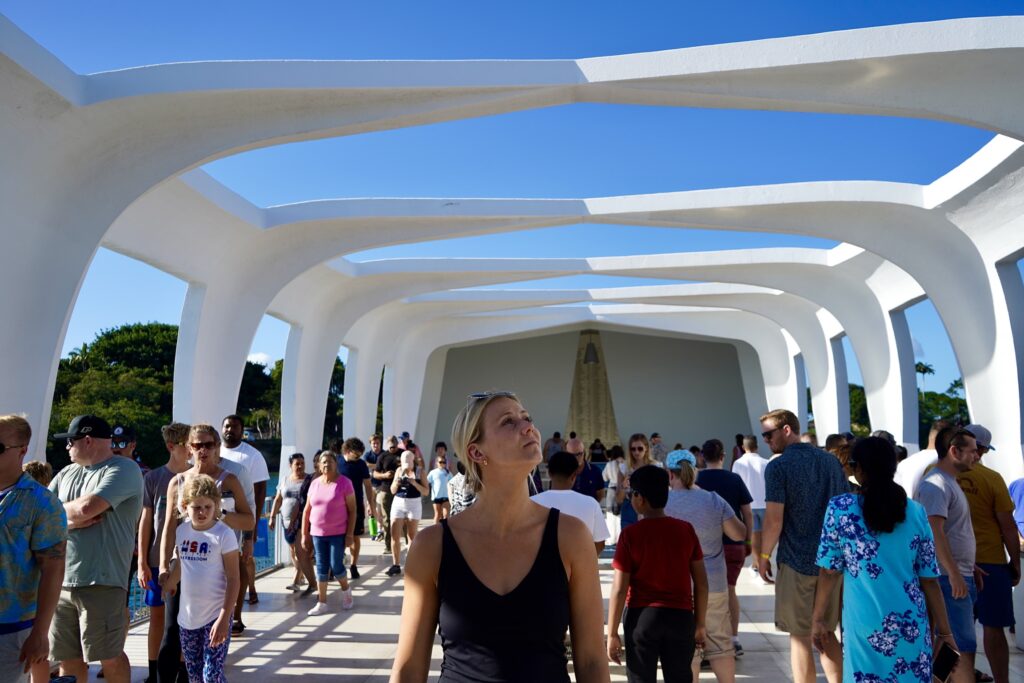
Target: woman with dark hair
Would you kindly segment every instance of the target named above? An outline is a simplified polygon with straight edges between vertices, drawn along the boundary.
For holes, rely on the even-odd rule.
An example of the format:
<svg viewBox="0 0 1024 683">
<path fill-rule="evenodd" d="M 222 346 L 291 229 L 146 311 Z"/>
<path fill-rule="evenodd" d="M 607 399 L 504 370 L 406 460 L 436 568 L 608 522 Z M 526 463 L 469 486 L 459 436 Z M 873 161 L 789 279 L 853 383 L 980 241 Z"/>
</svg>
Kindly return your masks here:
<svg viewBox="0 0 1024 683">
<path fill-rule="evenodd" d="M 821 652 L 836 635 L 826 627 L 824 615 L 829 598 L 843 574 L 844 681 L 931 681 L 933 650 L 929 621 L 934 625 L 935 648 L 944 641 L 955 648 L 939 584 L 933 536 L 923 506 L 907 498 L 903 489 L 893 481 L 897 461 L 894 447 L 884 438 L 870 437 L 855 443 L 847 462 L 861 486 L 860 493 L 849 493 L 832 498 L 826 512 L 817 558 L 820 569 L 813 616 L 812 639 L 816 648 Z"/>
<path fill-rule="evenodd" d="M 305 469 L 305 456 L 301 453 L 293 453 L 289 458 L 289 474 L 281 479 L 273 502 L 268 527 L 275 531 L 277 516 L 280 511 L 284 532 L 284 538 L 289 548 L 295 574 L 293 582 L 285 588 L 294 591 L 302 591 L 301 582 L 304 575 L 308 582 L 303 598 L 316 590 L 316 583 L 312 555 L 302 547 L 300 540 L 300 524 L 306 496 L 312 475 L 307 475 Z"/>
</svg>

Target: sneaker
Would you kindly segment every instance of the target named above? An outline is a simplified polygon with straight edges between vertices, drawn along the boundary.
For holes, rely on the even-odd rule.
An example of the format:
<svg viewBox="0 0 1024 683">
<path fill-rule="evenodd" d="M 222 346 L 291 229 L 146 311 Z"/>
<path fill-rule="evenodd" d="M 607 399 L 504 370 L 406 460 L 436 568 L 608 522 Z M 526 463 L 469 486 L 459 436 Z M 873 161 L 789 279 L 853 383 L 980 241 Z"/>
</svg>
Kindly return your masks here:
<svg viewBox="0 0 1024 683">
<path fill-rule="evenodd" d="M 401 574 L 401 568 L 398 564 L 393 564 L 386 572 L 386 576 L 395 576 Z"/>
<path fill-rule="evenodd" d="M 296 584 L 290 584 L 285 587 L 286 590 L 292 591 L 294 592 L 303 590 L 304 589 L 300 586 Z"/>
<path fill-rule="evenodd" d="M 734 645 L 735 656 L 738 657 L 743 656 L 744 652 L 742 645 L 737 641 Z"/>
<path fill-rule="evenodd" d="M 353 609 L 354 601 L 351 587 L 348 589 L 342 591 L 342 610 L 349 610 Z"/>
<path fill-rule="evenodd" d="M 317 585 L 310 585 L 305 589 L 301 592 L 300 597 L 307 597 L 317 592 Z"/>
<path fill-rule="evenodd" d="M 307 615 L 312 616 L 318 616 L 326 614 L 330 611 L 329 610 L 326 603 L 317 602 L 317 604 L 307 612 Z"/>
<path fill-rule="evenodd" d="M 360 578 L 360 574 L 358 570 L 356 565 L 351 565 L 349 569 L 350 577 L 353 581 Z"/>
</svg>

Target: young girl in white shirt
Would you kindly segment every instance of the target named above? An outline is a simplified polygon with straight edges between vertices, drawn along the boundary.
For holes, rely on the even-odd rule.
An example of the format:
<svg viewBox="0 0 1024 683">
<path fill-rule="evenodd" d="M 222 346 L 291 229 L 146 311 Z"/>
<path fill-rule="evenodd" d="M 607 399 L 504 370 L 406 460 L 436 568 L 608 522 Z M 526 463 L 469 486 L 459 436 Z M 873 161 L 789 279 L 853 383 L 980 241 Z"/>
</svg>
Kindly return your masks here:
<svg viewBox="0 0 1024 683">
<path fill-rule="evenodd" d="M 206 475 L 198 475 L 185 480 L 183 499 L 188 520 L 177 527 L 173 566 L 161 579 L 161 586 L 167 596 L 172 596 L 181 581 L 180 611 L 178 619 L 182 649 L 190 682 L 225 683 L 224 664 L 230 641 L 231 616 L 240 585 L 237 541 L 234 532 L 217 518 L 221 507 L 221 494 L 214 479 Z"/>
</svg>

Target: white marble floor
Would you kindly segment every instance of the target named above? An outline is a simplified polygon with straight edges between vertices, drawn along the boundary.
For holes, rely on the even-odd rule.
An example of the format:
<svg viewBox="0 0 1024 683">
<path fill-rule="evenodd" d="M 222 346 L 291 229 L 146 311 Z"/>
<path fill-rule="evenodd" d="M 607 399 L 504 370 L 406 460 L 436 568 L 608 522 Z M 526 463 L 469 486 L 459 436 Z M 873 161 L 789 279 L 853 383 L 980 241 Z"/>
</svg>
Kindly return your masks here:
<svg viewBox="0 0 1024 683">
<path fill-rule="evenodd" d="M 381 543 L 364 542 L 364 553 L 359 566 L 363 577 L 354 583 L 355 609 L 349 612 L 340 611 L 340 594 L 329 597 L 332 613 L 317 617 L 305 616 L 315 597 L 300 599 L 284 588 L 291 580 L 291 572 L 283 570 L 259 579 L 259 605 L 246 606 L 246 634 L 232 640 L 228 674 L 230 681 L 289 681 L 301 675 L 306 682 L 382 682 L 388 679 L 397 640 L 402 584 L 401 577 L 386 577 L 387 562 L 381 558 Z M 789 669 L 788 635 L 776 632 L 773 624 L 774 588 L 762 584 L 751 571 L 744 571 L 739 586 L 743 614 L 740 637 L 746 653 L 737 660 L 737 681 L 774 683 L 790 680 Z M 146 623 L 132 630 L 126 648 L 133 665 L 133 681 L 142 681 L 146 675 Z M 1011 646 L 1011 680 L 1024 681 L 1024 654 Z M 607 552 L 601 563 L 601 577 L 606 598 L 610 587 L 611 573 Z M 435 646 L 431 681 L 439 674 L 441 647 Z M 612 665 L 612 681 L 625 681 L 624 668 Z M 711 672 L 702 672 L 700 680 L 715 680 Z M 987 671 L 987 662 L 979 655 L 979 668 Z"/>
</svg>

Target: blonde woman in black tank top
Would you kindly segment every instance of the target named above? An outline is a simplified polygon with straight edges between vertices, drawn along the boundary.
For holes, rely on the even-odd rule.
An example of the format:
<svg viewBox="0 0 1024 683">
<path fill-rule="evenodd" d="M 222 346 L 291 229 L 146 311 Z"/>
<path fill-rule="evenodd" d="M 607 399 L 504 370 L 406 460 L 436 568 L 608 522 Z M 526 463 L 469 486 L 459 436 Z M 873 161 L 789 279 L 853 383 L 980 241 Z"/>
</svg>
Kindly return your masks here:
<svg viewBox="0 0 1024 683">
<path fill-rule="evenodd" d="M 567 626 L 572 637 L 575 680 L 581 683 L 609 682 L 608 663 L 604 652 L 602 603 L 594 545 L 588 529 L 578 520 L 530 501 L 525 481 L 541 459 L 541 436 L 518 399 L 507 391 L 472 395 L 453 426 L 453 449 L 465 457 L 468 485 L 478 490 L 475 504 L 460 515 L 420 531 L 409 551 L 398 649 L 391 676 L 391 682 L 426 682 L 435 634 L 440 631 L 444 653 L 441 682 L 494 681 L 568 682 L 569 678 L 562 640 Z"/>
<path fill-rule="evenodd" d="M 161 543 L 160 575 L 167 570 L 173 551 L 175 532 L 183 512 L 180 500 L 180 490 L 185 479 L 196 474 L 205 474 L 215 479 L 224 499 L 234 499 L 234 509 L 221 516 L 222 521 L 236 531 L 252 530 L 255 525 L 255 520 L 246 498 L 241 484 L 235 476 L 220 467 L 220 446 L 221 442 L 219 434 L 213 426 L 200 424 L 190 427 L 188 442 L 189 453 L 193 461 L 193 466 L 185 472 L 171 479 L 168 486 L 167 499 L 176 503 L 167 506 L 166 516 Z"/>
</svg>

